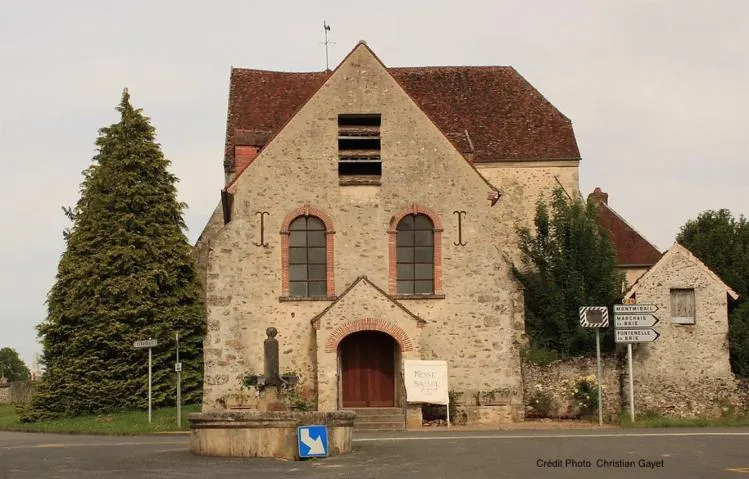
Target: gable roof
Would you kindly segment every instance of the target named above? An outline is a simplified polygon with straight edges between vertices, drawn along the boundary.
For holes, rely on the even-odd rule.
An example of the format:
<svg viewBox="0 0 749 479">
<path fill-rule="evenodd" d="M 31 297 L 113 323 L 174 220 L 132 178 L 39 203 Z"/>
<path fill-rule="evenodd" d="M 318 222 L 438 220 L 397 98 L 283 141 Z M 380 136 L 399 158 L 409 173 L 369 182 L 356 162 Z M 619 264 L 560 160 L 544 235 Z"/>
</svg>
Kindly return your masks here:
<svg viewBox="0 0 749 479">
<path fill-rule="evenodd" d="M 312 318 L 311 322 L 316 328 L 321 318 L 332 309 L 357 285 L 362 282 L 371 287 L 393 304 L 403 311 L 420 325 L 426 324 L 426 321 L 412 312 L 401 303 L 393 298 L 382 289 L 373 283 L 365 276 L 359 276 L 330 304 L 322 311 L 314 317 Z"/>
<path fill-rule="evenodd" d="M 317 91 L 332 72 L 294 73 L 232 68 L 230 75 L 229 98 L 225 150 L 225 170 L 233 171 L 235 147 L 241 145 L 263 146 L 308 99 Z"/>
<path fill-rule="evenodd" d="M 579 159 L 580 155 L 570 120 L 563 115 L 511 67 L 414 67 L 410 68 L 386 68 L 391 75 L 461 153 L 468 155 L 476 162 L 536 160 Z M 333 72 L 284 72 L 231 68 L 225 151 L 225 167 L 228 173 L 234 169 L 234 148 L 241 145 L 262 146 L 283 127 L 293 114 L 302 107 L 330 76 Z"/>
<path fill-rule="evenodd" d="M 618 266 L 651 266 L 657 263 L 662 256 L 661 252 L 630 225 L 608 205 L 608 195 L 597 186 L 594 191 L 589 195 L 587 199 L 595 201 L 598 206 L 599 219 L 599 225 L 607 231 L 616 251 Z"/>
<path fill-rule="evenodd" d="M 668 263 L 672 257 L 678 254 L 685 256 L 714 281 L 725 289 L 728 295 L 734 300 L 738 299 L 738 294 L 722 281 L 720 277 L 711 270 L 688 249 L 679 243 L 675 243 L 662 257 L 659 261 L 636 281 L 624 295 L 624 299 L 629 298 L 636 292 L 646 279 L 650 277 L 654 272 L 663 267 L 663 265 Z"/>
</svg>

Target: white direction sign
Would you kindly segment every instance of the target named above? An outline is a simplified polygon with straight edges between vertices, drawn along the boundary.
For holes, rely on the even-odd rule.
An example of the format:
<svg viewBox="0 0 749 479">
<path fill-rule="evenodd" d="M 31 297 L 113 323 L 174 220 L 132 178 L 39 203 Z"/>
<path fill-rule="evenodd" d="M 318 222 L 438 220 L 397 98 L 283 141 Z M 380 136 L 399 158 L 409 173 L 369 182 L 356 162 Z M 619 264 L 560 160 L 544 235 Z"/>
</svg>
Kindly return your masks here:
<svg viewBox="0 0 749 479">
<path fill-rule="evenodd" d="M 656 325 L 659 321 L 653 314 L 615 314 L 615 328 L 651 328 Z"/>
<path fill-rule="evenodd" d="M 654 329 L 615 329 L 615 342 L 620 343 L 636 343 L 653 342 L 660 336 Z"/>
<path fill-rule="evenodd" d="M 133 345 L 134 345 L 135 348 L 149 348 L 154 347 L 158 345 L 158 341 L 155 339 L 150 339 L 148 340 L 143 340 L 135 341 Z"/>
<path fill-rule="evenodd" d="M 658 306 L 654 304 L 618 304 L 614 306 L 614 313 L 617 314 L 621 313 L 626 314 L 641 314 L 654 313 L 658 310 Z"/>
</svg>

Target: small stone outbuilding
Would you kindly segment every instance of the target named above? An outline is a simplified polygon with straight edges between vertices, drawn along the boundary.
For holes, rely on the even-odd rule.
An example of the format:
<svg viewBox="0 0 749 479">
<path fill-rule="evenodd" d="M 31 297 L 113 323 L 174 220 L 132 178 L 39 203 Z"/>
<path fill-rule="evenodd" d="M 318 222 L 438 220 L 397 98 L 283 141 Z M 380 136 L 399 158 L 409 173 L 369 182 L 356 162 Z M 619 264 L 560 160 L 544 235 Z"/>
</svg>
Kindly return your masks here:
<svg viewBox="0 0 749 479">
<path fill-rule="evenodd" d="M 728 301 L 737 299 L 738 295 L 684 246 L 675 243 L 664 256 L 626 291 L 624 300 L 633 300 L 639 303 L 657 305 L 659 322 L 654 328 L 660 335 L 655 342 L 640 344 L 634 347 L 634 379 L 636 395 L 636 410 L 651 410 L 683 416 L 717 415 L 721 406 L 737 403 L 735 380 L 730 367 L 728 335 Z"/>
</svg>

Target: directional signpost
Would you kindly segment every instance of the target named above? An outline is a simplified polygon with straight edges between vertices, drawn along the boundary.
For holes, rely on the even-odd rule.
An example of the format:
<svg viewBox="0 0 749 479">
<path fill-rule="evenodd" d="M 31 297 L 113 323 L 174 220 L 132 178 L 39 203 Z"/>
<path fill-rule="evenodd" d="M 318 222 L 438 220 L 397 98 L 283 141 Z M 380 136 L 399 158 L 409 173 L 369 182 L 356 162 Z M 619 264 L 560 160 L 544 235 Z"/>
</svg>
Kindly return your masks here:
<svg viewBox="0 0 749 479">
<path fill-rule="evenodd" d="M 595 328 L 596 334 L 597 371 L 599 425 L 602 425 L 602 393 L 601 389 L 602 375 L 600 353 L 600 328 L 609 326 L 608 309 L 606 306 L 581 306 L 579 310 L 580 326 L 588 328 Z"/>
<path fill-rule="evenodd" d="M 631 419 L 634 423 L 635 418 L 634 405 L 632 362 L 632 343 L 645 343 L 654 341 L 661 335 L 652 328 L 659 322 L 657 317 L 653 314 L 658 310 L 658 306 L 654 304 L 620 304 L 614 306 L 615 338 L 615 343 L 626 343 L 628 356 L 630 413 Z"/>
<path fill-rule="evenodd" d="M 640 328 L 652 328 L 660 321 L 652 314 L 618 314 L 615 318 L 615 326 L 617 329 Z"/>
<path fill-rule="evenodd" d="M 655 330 L 648 328 L 644 329 L 616 329 L 615 334 L 615 341 L 618 343 L 631 343 L 654 342 L 660 335 Z"/>
<path fill-rule="evenodd" d="M 152 415 L 152 348 L 158 345 L 158 341 L 154 339 L 150 339 L 144 340 L 135 341 L 133 345 L 136 348 L 148 348 L 148 416 L 149 424 L 151 423 Z"/>
<path fill-rule="evenodd" d="M 322 457 L 328 457 L 328 435 L 327 426 L 323 425 L 308 425 L 297 427 L 298 448 L 299 458 Z"/>
</svg>

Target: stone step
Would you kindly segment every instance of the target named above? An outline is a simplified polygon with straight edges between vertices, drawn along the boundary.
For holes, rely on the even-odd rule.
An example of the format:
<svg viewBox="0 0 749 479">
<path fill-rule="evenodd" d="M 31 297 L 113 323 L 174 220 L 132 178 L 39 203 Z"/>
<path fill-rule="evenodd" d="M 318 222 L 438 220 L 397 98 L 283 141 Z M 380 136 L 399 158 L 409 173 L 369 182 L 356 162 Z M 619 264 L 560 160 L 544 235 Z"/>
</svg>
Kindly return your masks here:
<svg viewBox="0 0 749 479">
<path fill-rule="evenodd" d="M 381 422 L 374 422 L 360 423 L 355 421 L 354 426 L 354 431 L 405 431 L 405 426 L 402 418 L 401 421 L 397 423 L 389 422 L 379 423 Z"/>
<path fill-rule="evenodd" d="M 384 408 L 358 408 L 350 409 L 357 413 L 354 426 L 356 430 L 370 430 L 374 431 L 379 430 L 396 431 L 405 429 L 403 413 L 403 409 L 395 407 L 388 407 Z"/>
<path fill-rule="evenodd" d="M 403 413 L 403 409 L 398 407 L 372 407 L 370 408 L 344 408 L 347 410 L 351 410 L 356 412 L 358 417 L 362 416 L 377 415 L 399 415 L 402 417 Z"/>
<path fill-rule="evenodd" d="M 402 413 L 401 414 L 395 415 L 388 414 L 386 415 L 365 415 L 357 416 L 355 420 L 358 423 L 386 422 L 403 422 L 404 420 Z"/>
</svg>

